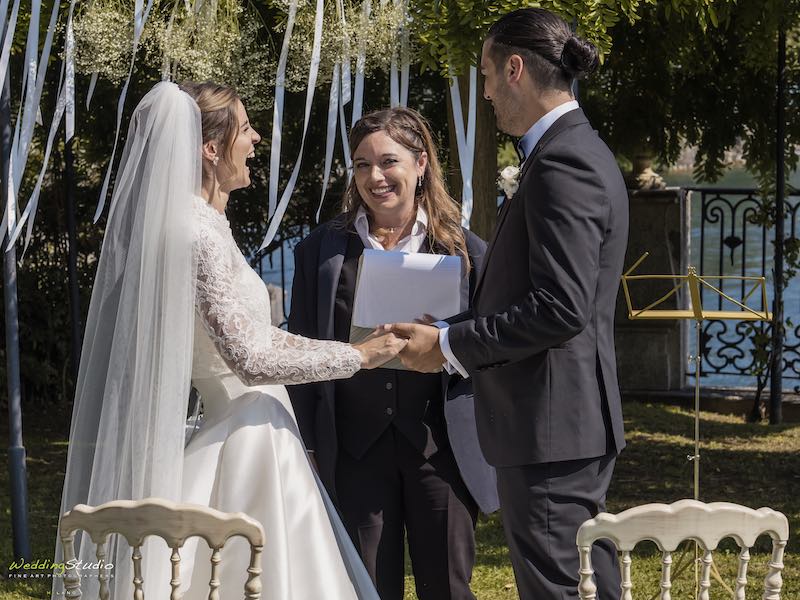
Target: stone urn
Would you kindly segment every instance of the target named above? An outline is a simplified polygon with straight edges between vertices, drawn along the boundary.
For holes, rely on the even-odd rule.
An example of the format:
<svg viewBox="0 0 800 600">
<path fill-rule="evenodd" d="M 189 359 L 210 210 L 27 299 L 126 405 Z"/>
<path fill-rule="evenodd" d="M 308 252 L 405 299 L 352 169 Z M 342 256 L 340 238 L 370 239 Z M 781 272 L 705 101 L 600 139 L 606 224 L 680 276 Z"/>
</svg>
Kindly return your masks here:
<svg viewBox="0 0 800 600">
<path fill-rule="evenodd" d="M 652 166 L 653 160 L 653 155 L 649 152 L 640 152 L 635 155 L 632 162 L 632 172 L 627 176 L 626 181 L 628 188 L 634 190 L 657 190 L 666 188 L 666 184 L 661 176 L 653 170 Z"/>
</svg>

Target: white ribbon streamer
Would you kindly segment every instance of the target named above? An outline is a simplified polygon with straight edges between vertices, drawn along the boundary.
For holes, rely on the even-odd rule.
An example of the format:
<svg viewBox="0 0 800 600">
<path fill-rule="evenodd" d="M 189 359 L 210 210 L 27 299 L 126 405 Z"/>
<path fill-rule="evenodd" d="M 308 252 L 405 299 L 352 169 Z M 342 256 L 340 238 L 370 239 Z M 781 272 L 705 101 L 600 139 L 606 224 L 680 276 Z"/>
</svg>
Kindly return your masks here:
<svg viewBox="0 0 800 600">
<path fill-rule="evenodd" d="M 27 223 L 24 245 L 23 256 L 29 245 L 32 235 L 33 227 L 42 185 L 49 162 L 49 158 L 51 153 L 56 134 L 65 110 L 66 102 L 67 85 L 63 85 L 61 89 L 51 127 L 49 132 L 42 165 L 34 189 L 23 213 L 10 238 L 7 250 L 13 247 L 20 235 L 23 227 Z"/>
<path fill-rule="evenodd" d="M 11 159 L 9 193 L 2 228 L 8 227 L 10 235 L 16 220 L 18 204 L 17 200 L 30 149 L 35 126 L 40 117 L 40 103 L 60 4 L 54 2 L 41 56 L 38 55 L 41 0 L 33 0 L 31 7 L 30 23 L 26 47 L 25 69 L 23 79 L 23 94 L 10 153 Z M 9 247 L 13 244 L 13 240 L 9 240 Z"/>
<path fill-rule="evenodd" d="M 112 171 L 114 163 L 121 125 L 124 106 L 127 93 L 132 77 L 140 38 L 153 4 L 153 0 L 148 0 L 146 7 L 142 13 L 142 0 L 136 0 L 134 18 L 134 28 L 133 45 L 129 71 L 118 101 L 115 133 L 111 157 L 106 172 L 101 190 L 97 208 L 93 219 L 95 223 L 99 220 L 104 208 Z M 91 86 L 95 81 L 94 74 Z"/>
<path fill-rule="evenodd" d="M 453 116 L 456 135 L 462 181 L 462 226 L 468 229 L 473 207 L 473 197 L 472 180 L 475 144 L 476 107 L 477 68 L 471 65 L 469 75 L 468 119 L 465 131 L 458 80 L 457 75 L 451 78 L 450 92 L 453 110 Z"/>
<path fill-rule="evenodd" d="M 12 233 L 16 223 L 16 207 L 12 203 L 14 196 L 13 185 L 13 181 L 10 176 L 8 179 L 8 188 L 7 192 L 8 196 L 8 201 L 4 218 L 4 225 L 2 229 L 6 229 L 6 224 L 9 237 Z M 13 153 L 10 154 L 9 161 L 9 173 L 13 171 L 14 165 Z"/>
<path fill-rule="evenodd" d="M 365 43 L 361 42 L 359 46 L 356 62 L 356 71 L 353 98 L 353 103 L 351 119 L 351 126 L 362 116 L 363 106 L 364 83 L 366 60 L 366 50 Z M 362 30 L 368 29 L 368 21 L 371 11 L 371 0 L 363 0 L 362 7 Z"/>
<path fill-rule="evenodd" d="M 342 96 L 341 101 L 345 104 L 349 103 L 351 99 L 351 76 L 350 53 L 350 40 L 347 34 L 347 27 L 345 9 L 343 0 L 337 0 L 337 10 L 341 20 L 341 24 L 343 33 L 343 42 L 341 68 L 341 78 Z"/>
<path fill-rule="evenodd" d="M 288 18 L 276 74 L 276 80 L 271 143 L 268 195 L 268 216 L 272 217 L 277 207 L 278 189 L 280 170 L 280 158 L 282 135 L 282 127 L 284 103 L 285 77 L 290 41 L 297 11 L 298 0 L 290 0 Z"/>
<path fill-rule="evenodd" d="M 86 104 L 86 109 L 88 112 L 90 105 L 93 95 L 98 78 L 98 73 L 96 72 L 92 74 L 92 75 L 87 93 Z"/>
<path fill-rule="evenodd" d="M 75 74 L 74 51 L 73 11 L 75 0 L 72 0 L 68 17 L 66 32 L 65 50 L 66 76 L 65 84 L 66 88 L 65 108 L 66 122 L 65 142 L 69 142 L 74 137 L 75 127 Z"/>
<path fill-rule="evenodd" d="M 398 70 L 398 51 L 396 47 L 393 53 L 390 69 L 390 103 L 392 107 L 400 106 L 406 107 L 408 102 L 408 94 L 410 63 L 408 22 L 406 21 L 401 25 L 400 36 L 399 60 L 400 64 Z M 408 10 L 408 0 L 394 0 L 395 7 L 402 6 L 402 14 L 407 16 Z"/>
<path fill-rule="evenodd" d="M 324 12 L 324 0 L 316 0 L 316 6 L 315 23 L 311 62 L 309 70 L 303 129 L 299 153 L 289 180 L 269 225 L 267 233 L 259 249 L 262 250 L 268 246 L 274 238 L 284 215 L 295 186 L 299 171 L 304 150 L 306 135 L 309 123 L 315 88 L 319 69 L 321 49 L 322 28 Z M 280 138 L 280 130 L 277 134 Z M 274 173 L 270 173 L 271 178 Z"/>
<path fill-rule="evenodd" d="M 7 23 L 8 13 L 8 0 L 0 0 L 0 15 L 2 18 L 2 27 L 0 27 L 0 39 L 5 29 Z"/>
<path fill-rule="evenodd" d="M 351 178 L 353 174 L 352 163 L 349 146 L 349 140 L 347 130 L 347 124 L 345 116 L 343 98 L 340 97 L 339 110 L 340 138 L 342 142 L 348 185 L 349 185 Z"/>
<path fill-rule="evenodd" d="M 32 0 L 28 33 L 25 54 L 23 90 L 21 94 L 22 120 L 19 136 L 11 150 L 15 157 L 16 170 L 13 174 L 15 189 L 18 193 L 19 187 L 18 182 L 21 181 L 20 166 L 20 157 L 27 154 L 28 142 L 32 137 L 35 121 L 35 112 L 38 102 L 36 97 L 37 79 L 38 52 L 41 0 Z"/>
<path fill-rule="evenodd" d="M 20 145 L 17 149 L 16 163 L 17 167 L 17 179 L 15 183 L 15 189 L 18 194 L 26 164 L 35 127 L 37 121 L 41 124 L 40 103 L 55 30 L 59 11 L 59 3 L 54 3 L 42 52 L 39 58 L 37 68 L 39 7 L 31 12 L 32 24 L 35 14 L 35 21 L 38 27 L 35 35 L 29 38 L 32 45 L 28 70 L 29 74 L 27 95 L 25 99 L 25 114 L 23 118 Z"/>
<path fill-rule="evenodd" d="M 392 58 L 390 68 L 390 106 L 393 108 L 400 105 L 400 99 L 399 78 L 397 60 L 397 53 L 395 49 Z"/>
<path fill-rule="evenodd" d="M 0 55 L 0 82 L 5 82 L 10 55 L 10 51 L 16 28 L 20 0 L 14 0 L 14 2 L 8 24 L 5 28 L 5 34 L 3 38 L 3 46 Z"/>
<path fill-rule="evenodd" d="M 67 23 L 67 31 L 65 55 L 65 61 L 62 67 L 59 80 L 57 104 L 49 132 L 42 165 L 34 189 L 23 213 L 10 238 L 7 249 L 11 248 L 17 241 L 26 222 L 27 224 L 23 255 L 29 246 L 44 177 L 47 169 L 55 137 L 63 115 L 67 111 L 67 141 L 74 135 L 74 67 L 73 56 L 74 39 L 72 35 L 72 20 L 76 0 L 71 0 Z M 72 113 L 72 123 L 70 123 L 69 113 L 70 109 Z M 45 49 L 49 51 L 49 44 L 46 40 Z M 47 63 L 43 61 L 40 64 L 40 68 Z M 42 81 L 45 75 L 43 70 L 41 76 Z M 54 27 L 49 30 L 54 32 Z M 69 102 L 73 103 L 71 108 Z"/>
<path fill-rule="evenodd" d="M 407 21 L 403 24 L 403 30 L 401 36 L 400 60 L 401 64 L 400 69 L 400 93 L 399 102 L 400 106 L 406 107 L 408 103 L 410 61 L 409 38 L 409 25 Z M 404 16 L 408 14 L 408 0 L 403 0 L 404 7 L 403 12 Z"/>
<path fill-rule="evenodd" d="M 321 196 L 319 205 L 315 217 L 316 223 L 319 223 L 322 208 L 326 192 L 333 156 L 336 139 L 336 129 L 338 113 L 338 102 L 341 95 L 340 76 L 340 67 L 337 62 L 333 68 L 332 78 L 330 91 L 326 132 L 326 147 Z"/>
</svg>

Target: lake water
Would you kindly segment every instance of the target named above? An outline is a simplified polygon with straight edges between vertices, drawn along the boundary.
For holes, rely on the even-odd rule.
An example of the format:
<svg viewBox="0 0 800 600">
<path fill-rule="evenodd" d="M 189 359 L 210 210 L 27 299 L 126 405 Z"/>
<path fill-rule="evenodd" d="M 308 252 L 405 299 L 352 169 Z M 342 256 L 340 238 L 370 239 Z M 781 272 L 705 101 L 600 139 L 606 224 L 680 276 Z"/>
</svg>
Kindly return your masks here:
<svg viewBox="0 0 800 600">
<path fill-rule="evenodd" d="M 739 210 L 736 221 L 733 227 L 727 207 L 724 213 L 724 231 L 720 233 L 720 224 L 706 222 L 704 256 L 701 263 L 701 195 L 693 192 L 691 202 L 692 229 L 689 262 L 705 275 L 737 275 L 760 276 L 764 270 L 769 311 L 773 297 L 773 248 L 774 232 L 768 232 L 764 251 L 762 251 L 762 229 L 754 225 L 746 225 L 743 232 L 743 210 Z M 709 330 L 712 335 L 718 334 L 723 326 L 728 328 L 722 338 L 731 345 L 718 352 L 723 346 L 715 335 L 710 342 L 712 362 L 723 366 L 726 356 L 738 367 L 746 368 L 751 362 L 751 344 L 749 339 L 737 333 L 735 321 L 725 324 L 716 324 Z M 742 170 L 730 171 L 723 179 L 712 185 L 695 183 L 689 173 L 667 173 L 664 178 L 670 186 L 693 186 L 727 188 L 756 188 L 756 183 L 750 174 Z M 755 387 L 757 379 L 752 375 L 715 374 L 704 362 L 704 373 L 701 382 L 704 386 L 737 387 Z M 800 282 L 796 276 L 784 290 L 784 305 L 785 315 L 794 325 L 800 324 Z M 730 235 L 746 239 L 746 255 L 739 246 L 733 251 L 719 241 Z M 792 368 L 784 370 L 784 389 L 791 390 L 800 383 Z M 797 332 L 789 330 L 787 334 L 787 346 L 791 348 L 798 344 Z M 793 363 L 799 358 L 796 350 L 785 350 L 784 360 Z M 695 328 L 690 327 L 688 348 L 696 348 Z M 789 181 L 796 188 L 800 188 L 800 173 L 793 173 Z M 738 299 L 740 292 L 739 285 L 734 289 L 730 287 L 724 290 Z M 787 218 L 785 226 L 787 236 L 791 230 L 791 224 Z M 750 306 L 761 309 L 761 302 L 749 302 Z M 733 305 L 724 302 L 721 309 L 732 309 Z M 729 200 L 735 201 L 743 197 L 727 196 Z M 694 379 L 690 376 L 687 383 L 694 385 Z M 703 302 L 710 302 L 712 297 L 706 296 Z M 793 198 L 791 203 L 796 205 L 797 199 Z M 711 284 L 720 283 L 712 278 Z M 762 266 L 762 255 L 765 259 Z"/>
</svg>

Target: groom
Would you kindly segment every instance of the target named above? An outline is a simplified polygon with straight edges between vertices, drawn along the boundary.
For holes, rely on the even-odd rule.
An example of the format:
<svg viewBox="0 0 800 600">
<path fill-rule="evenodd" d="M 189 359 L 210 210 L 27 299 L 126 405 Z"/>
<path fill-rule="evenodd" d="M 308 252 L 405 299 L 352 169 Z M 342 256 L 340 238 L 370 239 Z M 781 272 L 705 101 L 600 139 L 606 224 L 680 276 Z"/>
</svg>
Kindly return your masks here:
<svg viewBox="0 0 800 600">
<path fill-rule="evenodd" d="M 478 432 L 485 457 L 496 468 L 503 520 L 521 600 L 577 598 L 579 560 L 575 542 L 579 524 L 602 511 L 617 454 L 624 448 L 623 424 L 617 379 L 613 333 L 615 303 L 627 241 L 629 198 L 614 157 L 590 125 L 572 94 L 573 81 L 597 67 L 597 51 L 591 44 L 573 35 L 565 22 L 546 10 L 527 8 L 505 15 L 490 28 L 482 48 L 481 69 L 485 77 L 484 97 L 493 104 L 499 129 L 520 138 L 521 171 L 518 191 L 504 201 L 474 295 L 473 310 L 438 324 L 441 328 L 411 324 L 396 324 L 393 331 L 411 339 L 401 356 L 408 367 L 425 372 L 445 365 L 474 379 Z M 613 545 L 601 541 L 592 552 L 600 600 L 619 598 L 619 577 Z"/>
</svg>

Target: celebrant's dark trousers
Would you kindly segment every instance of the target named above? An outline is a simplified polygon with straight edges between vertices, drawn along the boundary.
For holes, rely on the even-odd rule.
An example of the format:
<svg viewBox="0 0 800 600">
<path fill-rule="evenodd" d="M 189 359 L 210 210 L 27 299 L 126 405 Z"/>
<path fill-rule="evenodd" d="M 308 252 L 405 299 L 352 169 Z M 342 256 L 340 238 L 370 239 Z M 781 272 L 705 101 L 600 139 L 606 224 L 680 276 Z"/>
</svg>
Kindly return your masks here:
<svg viewBox="0 0 800 600">
<path fill-rule="evenodd" d="M 469 586 L 475 558 L 474 531 L 478 510 L 461 477 L 450 447 L 445 443 L 427 459 L 394 427 L 389 427 L 361 459 L 354 458 L 346 450 L 340 450 L 337 461 L 336 488 L 344 523 L 360 554 L 382 600 L 402 600 L 404 596 L 404 531 L 408 540 L 409 552 L 419 600 L 475 600 Z"/>
<path fill-rule="evenodd" d="M 609 455 L 598 458 L 497 468 L 497 475 L 502 517 L 506 538 L 511 551 L 511 558 L 520 600 L 564 600 L 578 598 L 579 556 L 576 545 L 576 535 L 581 524 L 605 510 L 606 493 L 612 476 L 616 455 Z M 615 547 L 607 540 L 600 540 L 593 546 L 592 559 L 598 591 L 598 600 L 617 600 L 620 595 L 620 576 Z"/>
</svg>

